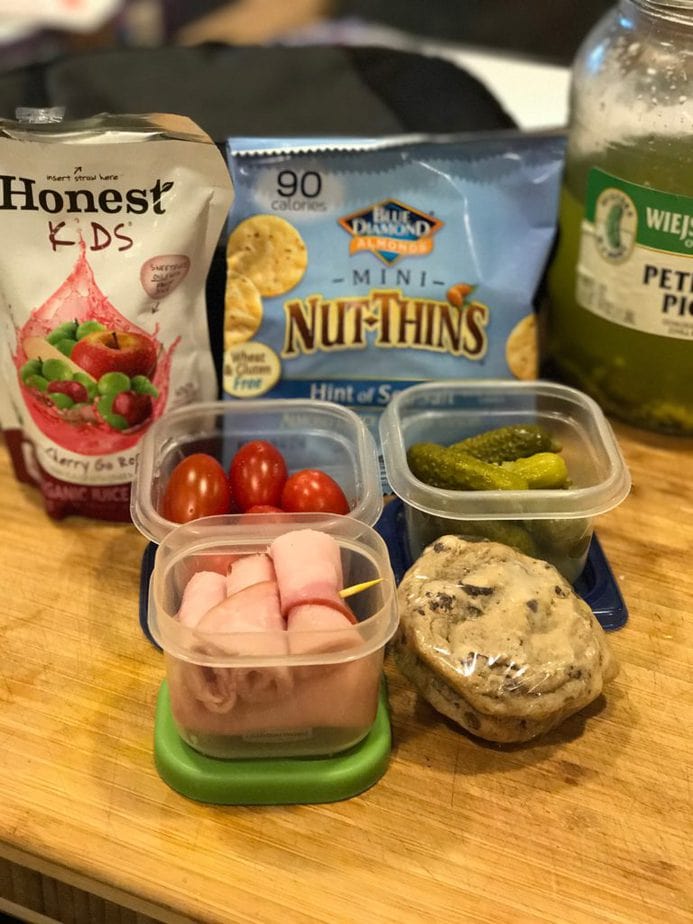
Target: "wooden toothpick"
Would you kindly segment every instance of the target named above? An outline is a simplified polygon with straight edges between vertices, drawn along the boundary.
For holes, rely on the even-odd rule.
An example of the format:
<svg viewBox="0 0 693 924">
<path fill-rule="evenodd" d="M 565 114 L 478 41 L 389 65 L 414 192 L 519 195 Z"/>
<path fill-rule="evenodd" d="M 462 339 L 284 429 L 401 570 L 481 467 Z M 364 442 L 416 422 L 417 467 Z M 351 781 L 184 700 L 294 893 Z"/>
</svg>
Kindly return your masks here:
<svg viewBox="0 0 693 924">
<path fill-rule="evenodd" d="M 340 598 L 346 598 L 376 585 L 382 581 L 382 578 L 378 578 L 361 583 L 342 589 L 339 593 Z"/>
</svg>

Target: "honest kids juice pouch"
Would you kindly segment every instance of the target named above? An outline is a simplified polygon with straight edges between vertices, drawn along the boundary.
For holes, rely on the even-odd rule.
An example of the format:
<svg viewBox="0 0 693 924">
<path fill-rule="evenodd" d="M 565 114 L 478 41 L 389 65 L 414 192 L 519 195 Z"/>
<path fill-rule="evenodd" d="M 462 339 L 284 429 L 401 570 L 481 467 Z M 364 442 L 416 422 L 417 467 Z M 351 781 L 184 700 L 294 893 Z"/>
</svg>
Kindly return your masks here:
<svg viewBox="0 0 693 924">
<path fill-rule="evenodd" d="M 105 116 L 79 122 L 52 124 L 0 121 L 0 227 L 2 234 L 0 285 L 0 420 L 18 479 L 38 485 L 49 513 L 57 518 L 72 512 L 105 519 L 128 520 L 130 487 L 140 439 L 152 422 L 169 408 L 216 397 L 217 385 L 208 336 L 205 296 L 206 275 L 232 198 L 232 186 L 224 160 L 212 142 L 189 120 L 175 116 Z"/>
</svg>

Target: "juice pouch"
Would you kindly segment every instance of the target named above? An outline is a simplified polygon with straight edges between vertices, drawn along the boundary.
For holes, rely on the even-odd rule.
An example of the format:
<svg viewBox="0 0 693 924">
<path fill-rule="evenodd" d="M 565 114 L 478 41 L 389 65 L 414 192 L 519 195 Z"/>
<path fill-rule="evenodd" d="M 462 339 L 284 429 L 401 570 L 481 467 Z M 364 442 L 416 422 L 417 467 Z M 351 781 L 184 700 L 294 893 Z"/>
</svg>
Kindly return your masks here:
<svg viewBox="0 0 693 924">
<path fill-rule="evenodd" d="M 0 420 L 18 479 L 40 486 L 48 513 L 58 518 L 73 513 L 114 520 L 129 520 L 129 492 L 140 439 L 152 422 L 168 409 L 217 396 L 217 386 L 207 327 L 204 281 L 232 198 L 232 188 L 224 160 L 208 137 L 187 119 L 174 116 L 101 116 L 80 122 L 47 125 L 0 121 L 0 297 L 2 336 L 0 351 Z"/>
<path fill-rule="evenodd" d="M 554 234 L 564 141 L 559 135 L 498 132 L 491 135 L 393 137 L 377 139 L 231 139 L 226 145 L 236 196 L 229 218 L 224 334 L 223 386 L 226 398 L 280 397 L 325 399 L 341 403 L 362 414 L 375 436 L 379 414 L 395 392 L 420 381 L 442 378 L 534 378 L 537 373 L 537 340 L 532 302 Z"/>
</svg>

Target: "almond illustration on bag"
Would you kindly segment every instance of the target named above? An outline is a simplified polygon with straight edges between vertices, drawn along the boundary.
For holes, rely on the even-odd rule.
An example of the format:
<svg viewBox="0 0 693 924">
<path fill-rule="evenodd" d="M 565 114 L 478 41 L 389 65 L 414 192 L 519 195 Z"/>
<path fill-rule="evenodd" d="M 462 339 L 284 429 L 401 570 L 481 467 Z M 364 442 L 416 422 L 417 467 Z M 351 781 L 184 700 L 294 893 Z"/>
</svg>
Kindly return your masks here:
<svg viewBox="0 0 693 924">
<path fill-rule="evenodd" d="M 113 520 L 129 520 L 129 497 L 139 441 L 152 422 L 168 409 L 217 397 L 217 387 L 206 318 L 205 281 L 234 191 L 223 159 L 210 139 L 190 120 L 177 116 L 101 116 L 85 121 L 54 124 L 0 121 L 0 229 L 10 246 L 3 248 L 0 299 L 3 334 L 0 356 L 0 421 L 18 479 L 40 487 L 48 514 L 58 518 L 73 513 Z"/>
</svg>

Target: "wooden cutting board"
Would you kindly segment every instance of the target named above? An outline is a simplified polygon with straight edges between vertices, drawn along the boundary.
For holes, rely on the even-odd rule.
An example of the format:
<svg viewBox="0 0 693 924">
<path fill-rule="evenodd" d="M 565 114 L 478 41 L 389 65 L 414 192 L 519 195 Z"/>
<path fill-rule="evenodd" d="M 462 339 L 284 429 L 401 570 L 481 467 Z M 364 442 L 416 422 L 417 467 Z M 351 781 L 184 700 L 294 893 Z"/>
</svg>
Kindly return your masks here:
<svg viewBox="0 0 693 924">
<path fill-rule="evenodd" d="M 420 700 L 391 664 L 387 664 L 394 743 L 388 772 L 371 790 L 345 802 L 312 806 L 219 808 L 187 801 L 160 781 L 151 759 L 154 701 L 164 672 L 162 657 L 144 638 L 138 625 L 138 580 L 145 541 L 132 526 L 74 519 L 54 523 L 44 515 L 37 492 L 13 480 L 6 451 L 0 447 L 1 555 L 0 664 L 0 891 L 2 908 L 29 907 L 37 914 L 68 921 L 188 920 L 210 922 L 531 922 L 653 924 L 691 922 L 691 731 L 693 624 L 693 443 L 616 428 L 634 480 L 631 497 L 597 522 L 598 533 L 631 612 L 627 627 L 609 636 L 621 670 L 604 697 L 547 737 L 529 745 L 503 748 L 484 744 L 463 734 Z"/>
</svg>

